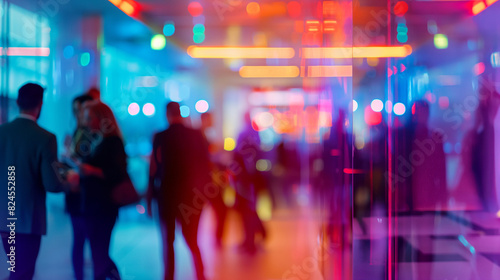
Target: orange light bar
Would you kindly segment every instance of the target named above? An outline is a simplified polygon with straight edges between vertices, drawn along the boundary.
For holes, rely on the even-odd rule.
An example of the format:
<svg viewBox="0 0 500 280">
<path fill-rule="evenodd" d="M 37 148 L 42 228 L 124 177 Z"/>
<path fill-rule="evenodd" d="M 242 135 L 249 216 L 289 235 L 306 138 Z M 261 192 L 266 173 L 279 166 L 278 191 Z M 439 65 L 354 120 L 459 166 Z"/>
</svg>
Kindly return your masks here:
<svg viewBox="0 0 500 280">
<path fill-rule="evenodd" d="M 490 6 L 494 3 L 498 1 L 499 0 L 486 0 L 486 4 L 489 6 Z"/>
<path fill-rule="evenodd" d="M 46 57 L 50 55 L 50 48 L 42 47 L 9 47 L 8 49 L 7 47 L 6 55 L 9 56 L 39 56 Z M 3 48 L 0 47 L 0 55 L 3 55 Z"/>
<path fill-rule="evenodd" d="M 191 46 L 187 48 L 187 52 L 191 57 L 196 58 L 241 58 L 239 59 L 248 58 L 254 59 L 263 58 L 292 58 L 295 56 L 295 52 L 293 48 L 275 48 L 253 47 L 205 47 Z"/>
<path fill-rule="evenodd" d="M 357 58 L 361 58 L 378 57 L 376 58 L 385 57 L 406 57 L 412 53 L 412 47 L 409 45 L 402 45 L 404 46 L 372 47 L 354 47 L 353 52 L 353 57 Z"/>
<path fill-rule="evenodd" d="M 308 77 L 352 77 L 352 66 L 350 65 L 344 65 L 340 66 L 308 66 Z"/>
<path fill-rule="evenodd" d="M 135 10 L 134 6 L 129 3 L 129 2 L 124 1 L 120 4 L 119 9 L 121 10 L 126 14 L 130 16 L 130 15 L 134 14 Z"/>
<path fill-rule="evenodd" d="M 368 58 L 375 57 L 379 58 L 386 57 L 406 57 L 412 53 L 412 48 L 409 45 L 397 46 L 373 47 L 364 47 L 342 48 L 302 48 L 302 56 L 307 59 L 332 58 Z"/>
<path fill-rule="evenodd" d="M 133 15 L 137 14 L 137 4 L 132 0 L 107 0 L 111 3 L 117 7 L 126 14 L 130 16 L 135 16 Z"/>
<path fill-rule="evenodd" d="M 272 78 L 287 78 L 298 77 L 300 72 L 298 66 L 242 66 L 239 71 L 240 76 L 244 78 L 263 78 L 267 77 Z"/>
<path fill-rule="evenodd" d="M 486 9 L 486 6 L 484 2 L 482 1 L 475 3 L 472 8 L 472 13 L 475 15 L 479 14 L 481 12 Z"/>
</svg>

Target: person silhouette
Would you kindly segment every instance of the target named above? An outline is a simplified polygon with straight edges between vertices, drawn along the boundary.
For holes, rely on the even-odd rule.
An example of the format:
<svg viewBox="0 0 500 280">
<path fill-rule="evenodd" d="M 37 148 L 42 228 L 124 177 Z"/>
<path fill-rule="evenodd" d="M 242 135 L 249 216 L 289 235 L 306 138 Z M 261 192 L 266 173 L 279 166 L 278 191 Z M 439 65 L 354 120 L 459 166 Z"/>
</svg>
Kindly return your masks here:
<svg viewBox="0 0 500 280">
<path fill-rule="evenodd" d="M 173 280 L 175 267 L 174 254 L 175 224 L 176 220 L 180 223 L 185 240 L 192 254 L 197 280 L 205 280 L 203 263 L 197 239 L 199 222 L 202 208 L 205 201 L 198 201 L 194 195 L 203 191 L 203 187 L 211 182 L 210 173 L 210 158 L 208 148 L 208 143 L 200 131 L 186 127 L 181 116 L 179 103 L 171 102 L 167 104 L 167 119 L 170 126 L 165 130 L 154 135 L 152 154 L 150 160 L 150 170 L 148 191 L 147 196 L 148 214 L 152 216 L 152 199 L 157 200 L 163 246 L 163 256 L 165 268 L 164 279 Z M 195 201 L 199 210 L 185 210 L 192 209 L 193 201 Z"/>
<path fill-rule="evenodd" d="M 0 199 L 3 205 L 12 207 L 3 207 L 0 211 L 0 217 L 10 223 L 3 223 L 0 227 L 3 245 L 10 261 L 10 256 L 15 255 L 15 267 L 10 266 L 10 279 L 32 279 L 35 272 L 36 262 L 41 242 L 41 236 L 46 234 L 47 229 L 46 206 L 46 192 L 78 191 L 79 175 L 71 170 L 64 169 L 57 159 L 57 141 L 55 135 L 40 127 L 37 123 L 42 109 L 44 88 L 37 84 L 27 83 L 20 88 L 18 92 L 17 104 L 20 110 L 19 116 L 12 121 L 0 126 L 0 180 L 6 183 L 8 191 L 2 192 Z M 11 238 L 14 231 L 15 238 Z"/>
<path fill-rule="evenodd" d="M 84 263 L 84 247 L 87 237 L 85 231 L 85 224 L 82 213 L 81 192 L 76 193 L 70 193 L 66 194 L 65 199 L 66 212 L 70 215 L 73 232 L 72 261 L 75 279 L 80 280 L 84 279 L 83 267 Z M 73 134 L 70 138 L 68 147 L 67 148 L 66 163 L 71 166 L 79 164 L 85 156 L 89 153 L 90 141 L 87 136 L 89 135 L 87 128 L 83 124 L 83 109 L 86 103 L 93 100 L 91 96 L 86 94 L 75 97 L 72 103 L 73 112 L 77 125 Z"/>
<path fill-rule="evenodd" d="M 116 265 L 109 255 L 111 236 L 118 214 L 118 206 L 113 199 L 113 190 L 127 178 L 127 159 L 121 133 L 113 113 L 109 107 L 100 101 L 95 100 L 86 104 L 83 109 L 83 124 L 90 132 L 91 146 L 91 152 L 82 158 L 79 169 L 81 175 L 82 203 L 82 213 L 85 226 L 85 234 L 89 240 L 94 268 L 94 280 L 101 280 L 108 279 L 119 280 L 120 276 Z"/>
</svg>

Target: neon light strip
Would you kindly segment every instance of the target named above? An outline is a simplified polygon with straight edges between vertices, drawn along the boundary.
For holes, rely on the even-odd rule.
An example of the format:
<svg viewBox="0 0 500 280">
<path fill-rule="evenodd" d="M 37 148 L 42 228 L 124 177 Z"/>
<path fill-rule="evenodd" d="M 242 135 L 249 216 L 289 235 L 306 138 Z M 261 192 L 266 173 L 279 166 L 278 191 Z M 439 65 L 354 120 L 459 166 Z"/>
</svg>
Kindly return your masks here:
<svg viewBox="0 0 500 280">
<path fill-rule="evenodd" d="M 412 47 L 408 45 L 402 46 L 390 46 L 368 47 L 339 48 L 302 48 L 302 56 L 307 59 L 335 58 L 372 58 L 405 57 L 412 53 Z"/>
<path fill-rule="evenodd" d="M 50 55 L 50 48 L 40 47 L 9 47 L 8 49 L 7 47 L 6 55 L 9 56 L 39 56 L 46 57 Z M 0 55 L 3 55 L 3 48 L 0 47 Z"/>
<path fill-rule="evenodd" d="M 239 71 L 240 76 L 244 78 L 263 78 L 267 77 L 272 78 L 289 78 L 298 77 L 300 72 L 298 66 L 242 66 Z"/>
<path fill-rule="evenodd" d="M 187 52 L 191 57 L 196 58 L 292 58 L 295 56 L 295 52 L 293 48 L 273 48 L 251 47 L 205 47 L 191 46 L 187 48 Z"/>
<path fill-rule="evenodd" d="M 353 72 L 351 64 L 346 66 L 308 66 L 308 77 L 352 77 L 352 72 Z"/>
</svg>

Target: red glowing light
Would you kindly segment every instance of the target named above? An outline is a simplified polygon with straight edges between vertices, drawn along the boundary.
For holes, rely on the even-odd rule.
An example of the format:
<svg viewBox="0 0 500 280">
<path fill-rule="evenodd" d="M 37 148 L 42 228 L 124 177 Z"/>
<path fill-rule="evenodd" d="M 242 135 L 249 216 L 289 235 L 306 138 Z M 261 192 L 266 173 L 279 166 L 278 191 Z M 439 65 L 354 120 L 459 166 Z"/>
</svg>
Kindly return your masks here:
<svg viewBox="0 0 500 280">
<path fill-rule="evenodd" d="M 404 16 L 404 15 L 408 10 L 408 5 L 407 3 L 403 1 L 400 1 L 396 3 L 394 7 L 394 13 L 398 16 Z"/>
<path fill-rule="evenodd" d="M 288 3 L 287 6 L 288 13 L 290 17 L 299 17 L 301 14 L 301 5 L 296 1 L 292 1 Z"/>
<path fill-rule="evenodd" d="M 480 62 L 476 64 L 475 65 L 473 69 L 474 74 L 477 76 L 482 74 L 483 72 L 484 74 L 485 68 L 485 64 L 482 62 Z"/>
<path fill-rule="evenodd" d="M 382 120 L 382 113 L 380 112 L 375 112 L 370 108 L 372 107 L 369 106 L 365 107 L 364 116 L 364 117 L 366 124 L 371 125 L 371 126 L 380 124 Z"/>
<path fill-rule="evenodd" d="M 345 174 L 363 174 L 364 172 L 364 171 L 360 169 L 344 168 L 344 170 L 343 170 Z"/>
<path fill-rule="evenodd" d="M 191 15 L 191 16 L 195 17 L 199 16 L 203 13 L 203 9 L 202 5 L 198 2 L 190 2 L 188 6 L 188 10 Z"/>
</svg>

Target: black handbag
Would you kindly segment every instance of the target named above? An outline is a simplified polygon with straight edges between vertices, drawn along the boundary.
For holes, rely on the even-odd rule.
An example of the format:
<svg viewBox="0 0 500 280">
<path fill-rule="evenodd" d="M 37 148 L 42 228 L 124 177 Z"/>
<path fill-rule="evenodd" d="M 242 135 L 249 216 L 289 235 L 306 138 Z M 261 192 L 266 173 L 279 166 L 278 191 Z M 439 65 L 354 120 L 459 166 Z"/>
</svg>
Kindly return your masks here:
<svg viewBox="0 0 500 280">
<path fill-rule="evenodd" d="M 127 174 L 122 182 L 115 186 L 111 194 L 113 202 L 118 206 L 121 207 L 125 206 L 139 202 L 140 197 L 133 184 L 128 174 Z"/>
</svg>

